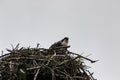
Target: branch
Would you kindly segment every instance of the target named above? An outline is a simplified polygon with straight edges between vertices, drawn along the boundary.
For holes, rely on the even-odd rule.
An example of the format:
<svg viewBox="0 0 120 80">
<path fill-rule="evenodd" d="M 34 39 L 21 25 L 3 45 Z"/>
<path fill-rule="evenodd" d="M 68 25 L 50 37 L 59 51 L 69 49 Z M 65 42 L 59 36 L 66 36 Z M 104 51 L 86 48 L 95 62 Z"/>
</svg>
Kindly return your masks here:
<svg viewBox="0 0 120 80">
<path fill-rule="evenodd" d="M 94 63 L 100 60 L 92 60 L 83 56 L 80 55 L 75 53 L 70 52 L 68 53 L 76 55 L 78 56 L 74 59 L 81 58 L 83 58 L 91 62 L 92 63 Z"/>
</svg>

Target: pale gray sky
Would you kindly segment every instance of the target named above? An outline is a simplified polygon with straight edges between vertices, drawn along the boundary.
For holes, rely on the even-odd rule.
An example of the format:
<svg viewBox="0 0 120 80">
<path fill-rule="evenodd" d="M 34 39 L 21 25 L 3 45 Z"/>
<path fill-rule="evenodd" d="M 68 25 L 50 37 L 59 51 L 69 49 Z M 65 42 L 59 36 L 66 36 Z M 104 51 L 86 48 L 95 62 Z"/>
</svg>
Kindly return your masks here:
<svg viewBox="0 0 120 80">
<path fill-rule="evenodd" d="M 120 33 L 120 1 L 118 0 L 0 0 L 0 51 L 4 50 L 5 52 L 5 48 L 11 48 L 10 44 L 16 45 L 17 43 L 21 43 L 21 46 L 27 46 L 31 45 L 32 47 L 36 46 L 37 43 L 40 43 L 41 47 L 49 48 L 48 47 L 54 42 L 59 40 L 66 36 L 70 37 L 70 42 L 71 48 L 68 50 L 74 51 L 72 52 L 80 53 L 84 52 L 84 56 L 85 55 L 93 54 L 89 58 L 95 59 L 99 59 L 100 61 L 94 64 L 90 64 L 91 67 L 92 65 L 92 71 L 94 72 L 94 76 L 99 80 L 120 80 L 120 76 L 119 78 L 120 72 Z"/>
</svg>

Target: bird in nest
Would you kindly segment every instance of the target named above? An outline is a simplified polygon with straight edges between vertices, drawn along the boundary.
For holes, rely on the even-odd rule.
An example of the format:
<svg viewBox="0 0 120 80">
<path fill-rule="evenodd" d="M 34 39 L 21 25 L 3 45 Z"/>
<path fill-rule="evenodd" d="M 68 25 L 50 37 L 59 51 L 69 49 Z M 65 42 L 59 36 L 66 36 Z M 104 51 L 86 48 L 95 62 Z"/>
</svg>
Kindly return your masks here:
<svg viewBox="0 0 120 80">
<path fill-rule="evenodd" d="M 57 42 L 56 42 L 49 47 L 49 49 L 52 49 L 62 47 L 67 47 L 68 45 L 69 39 L 70 38 L 66 37 L 61 40 Z"/>
</svg>

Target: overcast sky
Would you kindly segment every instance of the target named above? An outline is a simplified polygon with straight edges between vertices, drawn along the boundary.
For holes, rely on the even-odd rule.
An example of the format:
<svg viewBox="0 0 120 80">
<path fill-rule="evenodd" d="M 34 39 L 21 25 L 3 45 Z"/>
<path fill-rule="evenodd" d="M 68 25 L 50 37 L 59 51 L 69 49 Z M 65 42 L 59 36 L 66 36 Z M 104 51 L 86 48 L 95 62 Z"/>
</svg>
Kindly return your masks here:
<svg viewBox="0 0 120 80">
<path fill-rule="evenodd" d="M 70 49 L 68 50 L 81 54 L 83 51 L 85 56 L 86 55 L 92 54 L 89 58 L 95 59 L 99 59 L 100 61 L 94 64 L 89 64 L 93 68 L 90 70 L 94 72 L 94 76 L 99 80 L 120 80 L 120 27 L 120 1 L 118 0 L 0 0 L 0 51 L 5 51 L 6 48 L 11 48 L 10 44 L 16 45 L 18 43 L 22 44 L 20 45 L 26 47 L 30 45 L 33 47 L 35 47 L 37 43 L 40 43 L 40 47 L 48 48 L 50 45 L 56 41 L 60 40 L 67 35 L 70 39 L 69 45 L 71 45 Z"/>
</svg>

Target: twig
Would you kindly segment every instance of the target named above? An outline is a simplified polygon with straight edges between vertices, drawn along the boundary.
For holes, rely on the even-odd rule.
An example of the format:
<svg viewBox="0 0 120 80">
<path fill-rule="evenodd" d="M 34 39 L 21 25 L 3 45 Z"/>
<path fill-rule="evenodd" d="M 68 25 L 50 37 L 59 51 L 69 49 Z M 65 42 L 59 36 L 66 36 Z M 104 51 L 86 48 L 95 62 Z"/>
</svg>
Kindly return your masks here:
<svg viewBox="0 0 120 80">
<path fill-rule="evenodd" d="M 16 47 L 13 49 L 17 50 L 18 49 L 20 44 L 18 43 Z"/>
<path fill-rule="evenodd" d="M 83 58 L 91 62 L 92 63 L 94 63 L 100 60 L 94 60 L 94 61 L 90 59 L 80 55 L 75 53 L 69 52 L 71 54 L 77 55 L 76 59 L 77 58 Z"/>
<path fill-rule="evenodd" d="M 71 76 L 64 72 L 57 69 L 57 71 L 65 75 L 67 75 L 65 76 L 71 79 L 69 80 L 73 80 L 73 78 Z"/>
<path fill-rule="evenodd" d="M 36 80 L 38 74 L 40 70 L 41 69 L 38 69 L 34 77 L 34 80 Z"/>
<path fill-rule="evenodd" d="M 50 68 L 49 66 L 43 65 L 47 68 L 50 69 L 52 76 L 52 80 L 57 80 L 55 78 L 55 74 L 54 69 Z"/>
<path fill-rule="evenodd" d="M 55 55 L 56 57 L 56 52 L 54 50 L 54 54 L 51 56 L 46 65 L 49 65 L 50 61 L 54 58 Z"/>
</svg>

